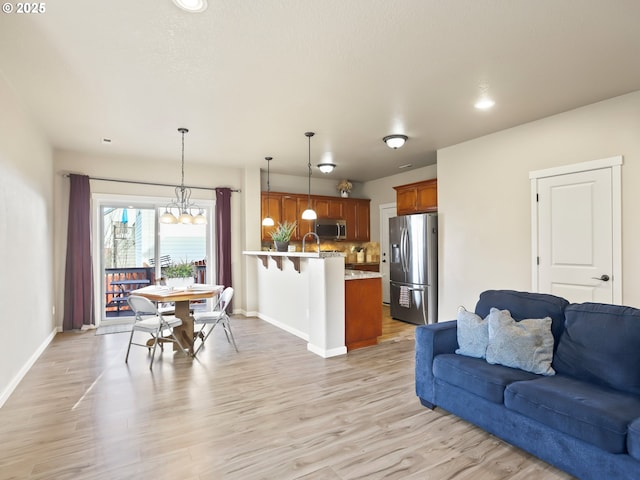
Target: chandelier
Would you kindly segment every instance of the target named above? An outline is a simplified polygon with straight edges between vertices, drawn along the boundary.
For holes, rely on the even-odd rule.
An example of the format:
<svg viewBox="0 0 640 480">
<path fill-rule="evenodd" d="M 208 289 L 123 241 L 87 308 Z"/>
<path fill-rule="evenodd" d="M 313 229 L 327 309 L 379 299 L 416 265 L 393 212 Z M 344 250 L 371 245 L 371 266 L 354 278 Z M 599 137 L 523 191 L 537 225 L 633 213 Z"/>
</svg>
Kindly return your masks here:
<svg viewBox="0 0 640 480">
<path fill-rule="evenodd" d="M 184 135 L 190 131 L 186 128 L 177 128 L 182 136 L 182 149 L 181 172 L 181 185 L 175 187 L 175 194 L 176 198 L 169 203 L 165 208 L 165 212 L 160 217 L 159 221 L 164 224 L 174 224 L 178 223 L 185 224 L 206 224 L 207 220 L 203 209 L 191 201 L 191 189 L 184 186 Z M 177 209 L 178 217 L 172 212 Z M 193 210 L 197 210 L 197 214 L 193 215 Z"/>
</svg>

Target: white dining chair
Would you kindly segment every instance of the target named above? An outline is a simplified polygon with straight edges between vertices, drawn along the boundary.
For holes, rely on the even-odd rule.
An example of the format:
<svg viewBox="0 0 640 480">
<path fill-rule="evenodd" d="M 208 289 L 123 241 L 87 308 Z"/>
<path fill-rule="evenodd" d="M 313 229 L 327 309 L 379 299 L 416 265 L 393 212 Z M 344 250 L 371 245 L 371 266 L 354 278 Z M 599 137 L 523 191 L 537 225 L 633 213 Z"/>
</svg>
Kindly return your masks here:
<svg viewBox="0 0 640 480">
<path fill-rule="evenodd" d="M 212 311 L 198 312 L 194 312 L 194 327 L 199 325 L 200 329 L 196 337 L 201 338 L 201 342 L 194 354 L 195 357 L 206 341 L 209 336 L 217 325 L 221 325 L 229 343 L 232 343 L 237 353 L 238 349 L 231 329 L 230 318 L 227 312 L 235 290 L 231 286 L 224 289 Z M 210 326 L 207 332 L 207 326 Z"/>
<path fill-rule="evenodd" d="M 131 345 L 135 345 L 147 348 L 151 353 L 151 360 L 149 368 L 152 369 L 156 348 L 159 342 L 163 351 L 163 342 L 167 341 L 176 343 L 185 355 L 189 355 L 173 332 L 174 328 L 182 325 L 182 320 L 174 316 L 163 315 L 151 301 L 144 297 L 136 295 L 130 295 L 128 298 L 128 303 L 135 315 L 135 321 L 133 325 L 125 360 L 127 364 Z M 137 343 L 133 341 L 133 336 L 136 331 L 148 333 L 151 335 L 154 341 L 152 347 L 146 343 Z"/>
</svg>

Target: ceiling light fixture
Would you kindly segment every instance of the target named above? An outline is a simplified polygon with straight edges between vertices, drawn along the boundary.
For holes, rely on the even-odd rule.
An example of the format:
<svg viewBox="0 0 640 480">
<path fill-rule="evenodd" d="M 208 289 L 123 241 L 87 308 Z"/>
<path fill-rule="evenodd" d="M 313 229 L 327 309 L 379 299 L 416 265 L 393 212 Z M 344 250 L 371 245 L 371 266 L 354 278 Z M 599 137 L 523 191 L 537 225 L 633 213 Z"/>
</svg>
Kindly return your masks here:
<svg viewBox="0 0 640 480">
<path fill-rule="evenodd" d="M 326 174 L 332 172 L 336 166 L 335 164 L 331 163 L 321 163 L 317 165 L 317 166 L 321 172 Z"/>
<path fill-rule="evenodd" d="M 178 223 L 187 224 L 206 224 L 207 220 L 203 209 L 191 201 L 191 189 L 184 186 L 184 135 L 190 131 L 186 128 L 177 128 L 182 136 L 182 152 L 181 175 L 181 185 L 175 187 L 175 192 L 176 198 L 165 207 L 165 212 L 160 216 L 159 221 L 164 224 L 174 224 Z M 173 209 L 177 209 L 179 214 L 177 218 L 172 212 Z M 197 208 L 198 212 L 195 216 L 191 212 Z"/>
<path fill-rule="evenodd" d="M 311 137 L 316 134 L 313 132 L 306 132 L 305 135 L 308 139 L 308 149 L 309 153 L 308 160 L 308 206 L 306 210 L 302 214 L 302 219 L 307 220 L 313 220 L 317 218 L 317 214 L 311 207 L 310 195 L 310 191 L 311 173 L 312 175 L 310 159 L 311 158 L 310 147 Z"/>
<path fill-rule="evenodd" d="M 487 96 L 482 96 L 474 105 L 475 108 L 481 110 L 487 110 L 491 108 L 495 105 L 495 101 L 491 99 L 491 98 Z"/>
<path fill-rule="evenodd" d="M 272 157 L 264 157 L 267 162 L 268 171 L 267 172 L 267 215 L 262 221 L 262 226 L 274 226 L 275 224 L 274 220 L 270 216 L 270 170 L 269 166 L 272 159 Z"/>
<path fill-rule="evenodd" d="M 203 12 L 208 8 L 207 0 L 173 0 L 174 4 L 183 10 L 189 12 L 194 13 L 198 13 Z"/>
<path fill-rule="evenodd" d="M 392 135 L 384 136 L 383 140 L 389 147 L 393 149 L 397 149 L 403 146 L 408 139 L 407 135 L 397 134 Z"/>
</svg>

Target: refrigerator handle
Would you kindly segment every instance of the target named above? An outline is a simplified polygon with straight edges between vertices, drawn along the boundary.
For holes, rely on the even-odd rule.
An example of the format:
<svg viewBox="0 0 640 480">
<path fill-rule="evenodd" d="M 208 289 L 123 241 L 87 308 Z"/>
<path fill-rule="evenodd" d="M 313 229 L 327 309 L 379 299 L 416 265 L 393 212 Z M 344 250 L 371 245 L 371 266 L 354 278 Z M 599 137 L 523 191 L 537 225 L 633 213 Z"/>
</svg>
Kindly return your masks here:
<svg viewBox="0 0 640 480">
<path fill-rule="evenodd" d="M 401 265 L 403 273 L 406 273 L 405 262 L 405 228 L 401 226 L 400 250 L 400 257 Z"/>
<path fill-rule="evenodd" d="M 405 226 L 403 229 L 403 243 L 402 241 L 403 249 L 402 255 L 403 261 L 403 269 L 405 273 L 409 273 L 409 261 L 408 257 L 409 249 L 409 239 L 408 230 Z"/>
</svg>

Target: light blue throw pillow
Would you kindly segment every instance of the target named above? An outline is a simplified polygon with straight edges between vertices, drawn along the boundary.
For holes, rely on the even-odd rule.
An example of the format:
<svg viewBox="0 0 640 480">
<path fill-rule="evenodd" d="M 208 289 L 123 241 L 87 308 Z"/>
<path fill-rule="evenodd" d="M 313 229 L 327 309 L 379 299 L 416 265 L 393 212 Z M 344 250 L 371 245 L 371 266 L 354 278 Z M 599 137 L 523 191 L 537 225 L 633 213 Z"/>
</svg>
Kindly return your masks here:
<svg viewBox="0 0 640 480">
<path fill-rule="evenodd" d="M 552 319 L 548 317 L 541 319 L 525 319 L 515 322 L 509 311 L 492 308 L 487 318 L 488 322 L 489 343 L 486 352 L 486 362 L 493 364 L 498 364 L 548 376 L 556 374 L 552 367 L 554 339 L 551 330 Z"/>
<path fill-rule="evenodd" d="M 488 326 L 487 320 L 482 318 L 476 314 L 468 311 L 463 306 L 459 306 L 457 314 L 457 336 L 459 348 L 455 352 L 456 354 L 485 359 L 487 347 L 489 341 Z"/>
</svg>

